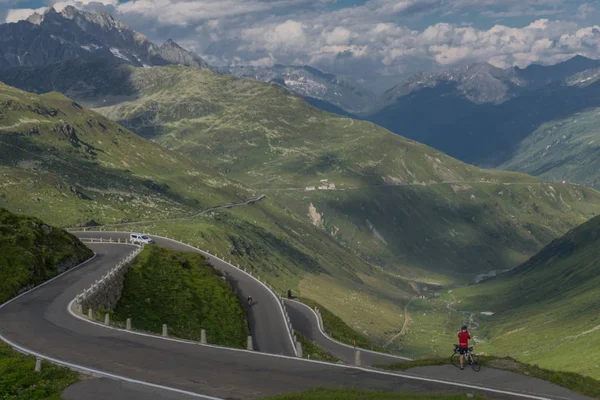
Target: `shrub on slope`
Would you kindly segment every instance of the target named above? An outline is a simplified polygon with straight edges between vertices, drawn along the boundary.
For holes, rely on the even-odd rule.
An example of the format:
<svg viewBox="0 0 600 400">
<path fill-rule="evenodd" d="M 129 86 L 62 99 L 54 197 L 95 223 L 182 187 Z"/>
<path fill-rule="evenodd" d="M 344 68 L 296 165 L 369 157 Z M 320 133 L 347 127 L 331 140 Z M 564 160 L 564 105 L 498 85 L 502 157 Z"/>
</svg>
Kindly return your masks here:
<svg viewBox="0 0 600 400">
<path fill-rule="evenodd" d="M 75 237 L 64 231 L 50 226 L 35 218 L 15 215 L 4 209 L 0 209 L 0 304 L 15 296 L 21 291 L 39 284 L 77 265 L 86 259 L 92 256 L 92 252 Z"/>
</svg>

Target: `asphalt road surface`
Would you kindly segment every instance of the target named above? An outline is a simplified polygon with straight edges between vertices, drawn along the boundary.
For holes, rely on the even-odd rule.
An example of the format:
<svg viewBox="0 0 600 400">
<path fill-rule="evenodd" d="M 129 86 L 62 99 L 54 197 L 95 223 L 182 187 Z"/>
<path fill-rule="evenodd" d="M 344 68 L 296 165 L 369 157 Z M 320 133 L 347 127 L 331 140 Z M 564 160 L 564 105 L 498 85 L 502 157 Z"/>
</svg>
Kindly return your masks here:
<svg viewBox="0 0 600 400">
<path fill-rule="evenodd" d="M 324 334 L 319 324 L 316 314 L 306 305 L 300 302 L 293 300 L 285 299 L 286 308 L 292 322 L 292 326 L 310 340 L 347 363 L 352 364 L 355 362 L 355 349 L 352 347 L 333 340 L 328 336 Z M 407 358 L 395 356 L 363 349 L 359 349 L 360 353 L 361 364 L 367 366 L 391 364 L 411 360 Z"/>
<path fill-rule="evenodd" d="M 79 400 L 93 398 L 85 394 L 88 389 L 95 392 L 106 390 L 111 393 L 110 398 L 151 399 L 187 399 L 193 394 L 201 394 L 224 399 L 258 399 L 264 396 L 287 392 L 306 390 L 317 387 L 351 387 L 399 392 L 440 393 L 468 392 L 485 394 L 488 398 L 513 399 L 526 397 L 489 390 L 513 387 L 506 377 L 496 381 L 490 369 L 487 390 L 474 388 L 450 379 L 446 383 L 439 380 L 445 376 L 429 378 L 412 374 L 385 373 L 339 365 L 311 362 L 296 358 L 192 344 L 120 331 L 75 318 L 67 311 L 67 306 L 75 296 L 108 271 L 120 260 L 132 251 L 131 245 L 93 244 L 89 246 L 98 254 L 95 259 L 20 297 L 0 308 L 0 334 L 4 340 L 38 354 L 103 374 L 111 374 L 118 380 L 103 385 L 103 380 L 84 381 L 66 390 L 67 398 Z M 287 333 L 275 299 L 270 304 L 250 281 L 234 275 L 241 291 L 247 284 L 270 318 L 255 317 L 257 336 L 273 334 L 277 336 L 263 338 L 265 349 L 285 350 L 287 340 L 280 338 Z M 587 399 L 543 381 L 531 380 L 528 391 L 539 394 L 529 398 L 548 399 Z M 279 344 L 269 347 L 269 340 Z M 263 321 L 273 326 L 262 327 Z M 123 381 L 136 380 L 138 384 Z M 176 394 L 168 388 L 179 390 Z M 148 383 L 156 386 L 149 388 Z"/>
<path fill-rule="evenodd" d="M 266 288 L 260 283 L 242 271 L 204 252 L 200 252 L 207 257 L 211 265 L 225 273 L 228 281 L 237 291 L 246 306 L 250 331 L 253 338 L 254 349 L 266 353 L 295 356 L 295 349 L 287 328 L 278 299 Z M 109 238 L 124 241 L 129 239 L 129 233 L 117 232 L 71 232 L 81 238 Z M 175 250 L 190 251 L 199 251 L 194 248 L 173 240 L 165 239 L 150 235 L 155 240 L 157 245 Z M 248 296 L 253 296 L 253 305 L 249 308 L 246 300 Z"/>
</svg>

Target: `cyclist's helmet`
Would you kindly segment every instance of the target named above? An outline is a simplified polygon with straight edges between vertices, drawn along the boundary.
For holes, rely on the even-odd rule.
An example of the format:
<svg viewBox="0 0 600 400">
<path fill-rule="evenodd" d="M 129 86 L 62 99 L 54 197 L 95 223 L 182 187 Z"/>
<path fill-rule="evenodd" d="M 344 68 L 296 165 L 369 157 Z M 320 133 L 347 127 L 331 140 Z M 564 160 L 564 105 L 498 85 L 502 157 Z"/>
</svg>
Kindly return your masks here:
<svg viewBox="0 0 600 400">
<path fill-rule="evenodd" d="M 469 329 L 468 328 L 466 325 L 463 325 L 461 329 L 461 330 L 465 331 Z"/>
</svg>

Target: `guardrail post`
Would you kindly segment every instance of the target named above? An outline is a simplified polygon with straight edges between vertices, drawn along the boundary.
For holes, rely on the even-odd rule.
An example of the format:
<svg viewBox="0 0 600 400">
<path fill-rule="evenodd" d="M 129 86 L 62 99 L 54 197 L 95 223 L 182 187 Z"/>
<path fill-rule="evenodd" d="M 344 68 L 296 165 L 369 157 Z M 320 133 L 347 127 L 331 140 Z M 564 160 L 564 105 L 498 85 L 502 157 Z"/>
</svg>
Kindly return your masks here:
<svg viewBox="0 0 600 400">
<path fill-rule="evenodd" d="M 110 315 L 109 313 L 105 313 L 105 317 L 104 322 L 105 325 L 110 325 Z"/>
<path fill-rule="evenodd" d="M 126 321 L 126 330 L 130 330 L 132 329 L 131 326 L 131 318 L 127 318 Z"/>
<path fill-rule="evenodd" d="M 117 238 L 119 244 L 120 242 L 121 244 L 121 239 L 119 238 Z"/>
<path fill-rule="evenodd" d="M 359 350 L 355 350 L 355 364 L 356 366 L 360 366 L 361 364 L 361 355 Z"/>
<path fill-rule="evenodd" d="M 167 324 L 163 324 L 162 329 L 162 335 L 163 337 L 167 337 L 168 335 L 168 331 Z"/>
<path fill-rule="evenodd" d="M 248 336 L 247 339 L 247 350 L 252 351 L 254 350 L 253 345 L 253 343 L 252 336 Z"/>
<path fill-rule="evenodd" d="M 88 317 L 91 321 L 93 318 L 93 312 L 92 308 L 89 308 L 88 311 Z"/>
<path fill-rule="evenodd" d="M 201 331 L 201 344 L 207 344 L 206 333 L 206 332 L 203 328 Z"/>
<path fill-rule="evenodd" d="M 302 344 L 298 341 L 296 341 L 296 349 L 298 357 L 301 358 L 303 357 L 303 353 Z"/>
<path fill-rule="evenodd" d="M 41 372 L 42 366 L 42 360 L 40 358 L 36 358 L 35 368 L 35 372 Z"/>
</svg>

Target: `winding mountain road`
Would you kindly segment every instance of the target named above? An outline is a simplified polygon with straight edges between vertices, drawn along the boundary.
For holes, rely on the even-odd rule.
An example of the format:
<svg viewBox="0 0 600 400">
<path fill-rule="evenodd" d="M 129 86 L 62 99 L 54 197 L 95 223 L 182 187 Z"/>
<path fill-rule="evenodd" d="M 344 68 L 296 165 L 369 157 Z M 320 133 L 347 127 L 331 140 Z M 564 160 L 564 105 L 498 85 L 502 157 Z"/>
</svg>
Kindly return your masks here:
<svg viewBox="0 0 600 400">
<path fill-rule="evenodd" d="M 285 299 L 286 306 L 294 328 L 307 338 L 326 350 L 330 353 L 338 357 L 348 364 L 353 364 L 355 361 L 355 348 L 337 341 L 328 336 L 325 332 L 320 320 L 315 312 L 305 304 L 295 300 Z M 358 349 L 362 352 L 360 356 L 362 365 L 370 366 L 391 364 L 410 360 L 409 358 L 401 357 L 383 353 L 371 351 L 366 349 Z"/>
<path fill-rule="evenodd" d="M 269 289 L 244 272 L 210 255 L 211 264 L 226 272 L 229 279 L 244 297 L 249 292 L 258 303 L 249 310 L 250 323 L 257 347 L 262 352 L 237 350 L 123 331 L 75 317 L 67 308 L 75 296 L 108 271 L 119 261 L 132 252 L 132 246 L 124 244 L 93 244 L 88 245 L 96 254 L 95 258 L 68 272 L 0 306 L 0 339 L 20 350 L 103 378 L 82 381 L 66 390 L 64 396 L 69 399 L 96 399 L 109 397 L 115 399 L 258 399 L 264 396 L 319 387 L 350 387 L 391 391 L 452 393 L 461 392 L 482 393 L 488 398 L 511 399 L 561 399 L 582 400 L 587 398 L 546 382 L 502 371 L 487 369 L 478 374 L 469 372 L 446 381 L 442 371 L 433 377 L 427 373 L 396 373 L 304 360 L 294 357 L 295 353 L 279 301 Z M 126 238 L 126 233 L 87 232 L 76 234 L 80 237 Z M 194 248 L 171 240 L 157 239 L 159 245 L 181 250 Z M 307 327 L 315 323 L 306 311 L 300 313 L 308 317 Z M 525 389 L 511 390 L 512 386 Z"/>
</svg>

